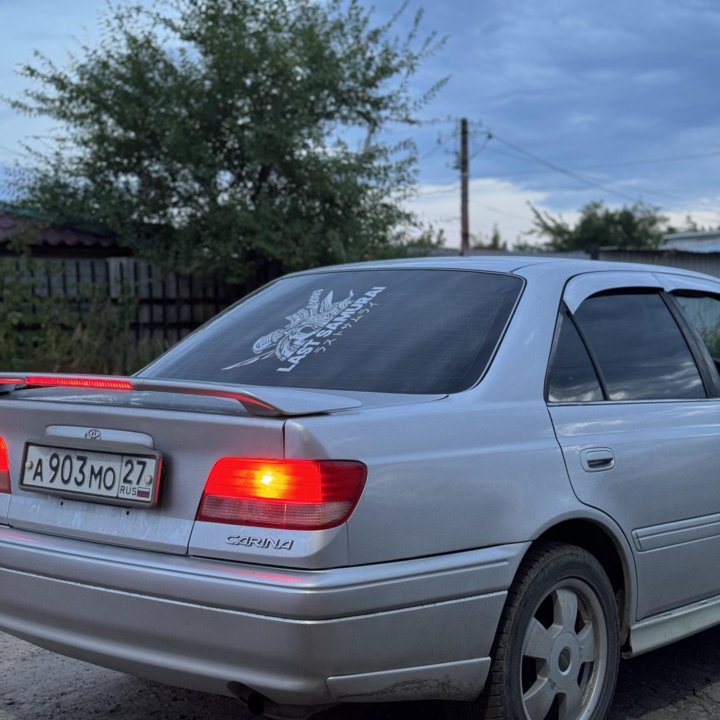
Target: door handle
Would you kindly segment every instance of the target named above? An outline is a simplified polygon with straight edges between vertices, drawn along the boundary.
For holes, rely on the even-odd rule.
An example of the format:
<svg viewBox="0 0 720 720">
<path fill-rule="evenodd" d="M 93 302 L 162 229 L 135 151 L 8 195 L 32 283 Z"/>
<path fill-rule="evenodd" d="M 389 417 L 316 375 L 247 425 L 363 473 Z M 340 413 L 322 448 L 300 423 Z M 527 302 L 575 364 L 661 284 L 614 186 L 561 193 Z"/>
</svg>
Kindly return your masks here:
<svg viewBox="0 0 720 720">
<path fill-rule="evenodd" d="M 587 472 L 595 472 L 613 469 L 615 462 L 615 457 L 613 451 L 609 448 L 591 448 L 580 451 L 582 468 Z"/>
</svg>

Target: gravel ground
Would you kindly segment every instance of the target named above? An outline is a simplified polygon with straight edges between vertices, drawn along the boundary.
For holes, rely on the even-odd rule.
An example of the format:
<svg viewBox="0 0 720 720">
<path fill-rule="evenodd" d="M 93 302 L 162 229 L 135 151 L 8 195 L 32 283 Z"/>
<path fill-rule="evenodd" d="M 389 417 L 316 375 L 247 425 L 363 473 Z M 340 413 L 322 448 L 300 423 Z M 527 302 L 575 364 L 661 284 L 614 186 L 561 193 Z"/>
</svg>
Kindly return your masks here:
<svg viewBox="0 0 720 720">
<path fill-rule="evenodd" d="M 55 655 L 4 634 L 0 633 L 0 720 L 90 720 L 102 718 L 121 720 L 247 720 L 251 717 L 237 702 L 229 698 L 182 690 L 142 680 Z M 622 663 L 615 703 L 610 716 L 611 720 L 717 720 L 720 716 L 720 627 L 635 660 Z M 317 720 L 433 720 L 439 715 L 433 703 L 341 706 L 321 713 Z"/>
</svg>

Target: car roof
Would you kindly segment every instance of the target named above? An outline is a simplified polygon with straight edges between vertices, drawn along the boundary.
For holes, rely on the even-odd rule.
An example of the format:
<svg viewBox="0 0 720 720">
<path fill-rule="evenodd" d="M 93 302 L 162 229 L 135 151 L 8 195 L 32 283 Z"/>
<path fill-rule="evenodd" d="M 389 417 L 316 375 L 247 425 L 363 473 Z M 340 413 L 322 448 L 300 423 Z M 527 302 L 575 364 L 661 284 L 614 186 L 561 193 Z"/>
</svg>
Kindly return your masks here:
<svg viewBox="0 0 720 720">
<path fill-rule="evenodd" d="M 325 272 L 340 270 L 397 269 L 401 268 L 416 269 L 458 269 L 522 274 L 521 270 L 532 269 L 541 269 L 552 271 L 554 275 L 563 275 L 568 278 L 582 273 L 611 271 L 658 272 L 677 274 L 718 281 L 717 277 L 677 267 L 643 263 L 633 263 L 570 258 L 542 255 L 475 255 L 469 256 L 408 258 L 365 262 L 330 266 L 304 271 L 304 273 Z"/>
</svg>

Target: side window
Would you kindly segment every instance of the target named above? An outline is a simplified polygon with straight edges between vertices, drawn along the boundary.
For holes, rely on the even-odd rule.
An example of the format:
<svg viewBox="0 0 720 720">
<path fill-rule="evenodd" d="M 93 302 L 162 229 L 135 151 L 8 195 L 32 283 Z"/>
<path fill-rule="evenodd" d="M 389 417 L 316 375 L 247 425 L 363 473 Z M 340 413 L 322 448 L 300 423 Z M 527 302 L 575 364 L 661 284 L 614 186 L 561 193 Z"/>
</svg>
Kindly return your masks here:
<svg viewBox="0 0 720 720">
<path fill-rule="evenodd" d="M 559 318 L 558 337 L 548 378 L 548 401 L 553 402 L 586 402 L 603 400 L 603 393 L 597 376 L 586 348 L 572 320 L 563 312 Z"/>
<path fill-rule="evenodd" d="M 610 400 L 689 399 L 706 397 L 703 382 L 691 352 L 673 316 L 660 295 L 656 293 L 615 293 L 593 296 L 584 301 L 575 314 L 575 318 L 596 360 Z"/>
<path fill-rule="evenodd" d="M 720 298 L 710 295 L 698 293 L 686 293 L 678 292 L 673 295 L 686 319 L 702 340 L 711 358 L 716 369 L 720 371 Z"/>
</svg>

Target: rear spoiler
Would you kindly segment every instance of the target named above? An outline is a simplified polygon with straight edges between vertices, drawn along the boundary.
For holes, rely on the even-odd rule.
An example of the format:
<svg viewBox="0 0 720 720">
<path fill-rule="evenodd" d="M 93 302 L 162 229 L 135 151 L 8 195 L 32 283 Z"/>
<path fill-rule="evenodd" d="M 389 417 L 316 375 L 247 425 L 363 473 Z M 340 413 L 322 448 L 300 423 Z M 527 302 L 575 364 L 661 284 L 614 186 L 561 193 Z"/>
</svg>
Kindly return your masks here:
<svg viewBox="0 0 720 720">
<path fill-rule="evenodd" d="M 308 390 L 265 387 L 258 389 L 258 393 L 246 391 L 234 385 L 192 381 L 160 380 L 132 377 L 96 375 L 0 373 L 0 394 L 7 394 L 17 390 L 54 387 L 102 390 L 124 392 L 157 392 L 223 398 L 237 401 L 252 415 L 268 417 L 286 417 L 319 414 L 360 407 L 362 403 L 350 398 Z"/>
</svg>

